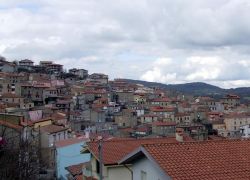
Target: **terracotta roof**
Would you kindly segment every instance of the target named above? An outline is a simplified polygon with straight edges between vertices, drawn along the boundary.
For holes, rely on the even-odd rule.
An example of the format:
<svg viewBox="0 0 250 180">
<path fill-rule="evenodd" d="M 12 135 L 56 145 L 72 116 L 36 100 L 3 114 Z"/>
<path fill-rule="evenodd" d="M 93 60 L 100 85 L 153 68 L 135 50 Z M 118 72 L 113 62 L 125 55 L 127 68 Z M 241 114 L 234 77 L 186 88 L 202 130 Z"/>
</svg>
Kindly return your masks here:
<svg viewBox="0 0 250 180">
<path fill-rule="evenodd" d="M 18 130 L 16 131 L 20 131 L 24 128 L 22 126 L 10 123 L 4 120 L 0 120 L 0 125 L 13 129 Z"/>
<path fill-rule="evenodd" d="M 67 119 L 66 114 L 62 113 L 54 113 L 50 116 L 55 120 L 59 120 L 66 119 L 66 117 Z"/>
<path fill-rule="evenodd" d="M 73 138 L 62 140 L 56 142 L 55 145 L 57 148 L 68 146 L 74 144 L 82 142 L 89 140 L 88 139 L 84 137 L 76 137 L 78 138 Z"/>
<path fill-rule="evenodd" d="M 81 174 L 82 175 L 77 175 L 75 176 L 75 180 L 83 180 L 83 175 Z"/>
<path fill-rule="evenodd" d="M 175 117 L 177 117 L 190 116 L 190 113 L 185 112 L 183 113 L 177 113 L 176 112 Z"/>
<path fill-rule="evenodd" d="M 126 155 L 139 147 L 140 145 L 145 144 L 161 143 L 166 142 L 164 143 L 177 142 L 174 136 L 169 138 L 157 138 L 139 139 L 135 139 L 131 140 L 127 139 L 111 140 L 107 141 L 103 141 L 102 145 L 103 149 L 103 163 L 106 165 L 113 165 L 118 164 L 119 159 L 120 160 Z M 89 142 L 88 145 L 88 150 L 94 155 L 96 159 L 100 159 L 98 157 L 98 142 Z"/>
<path fill-rule="evenodd" d="M 227 96 L 222 99 L 228 99 L 226 98 L 233 99 L 239 99 L 241 98 L 237 95 L 233 94 L 227 94 L 229 95 L 225 95 Z"/>
<path fill-rule="evenodd" d="M 120 129 L 119 130 L 119 131 L 131 133 L 135 131 L 134 130 L 133 128 L 122 128 Z"/>
<path fill-rule="evenodd" d="M 172 178 L 177 180 L 188 179 L 192 180 L 199 179 L 250 179 L 250 140 L 218 140 L 214 141 L 194 142 L 179 143 L 151 144 L 143 145 L 143 147 L 151 156 L 157 163 L 161 168 L 164 171 Z"/>
<path fill-rule="evenodd" d="M 82 173 L 82 168 L 86 165 L 90 163 L 88 162 L 84 163 L 82 163 L 74 165 L 69 166 L 65 168 L 68 172 L 69 170 L 69 172 L 72 176 L 81 175 Z"/>
<path fill-rule="evenodd" d="M 224 137 L 216 135 L 209 135 L 208 138 L 208 140 L 222 140 L 227 138 L 225 137 Z"/>
<path fill-rule="evenodd" d="M 47 125 L 40 128 L 40 129 L 42 132 L 46 132 L 50 134 L 53 133 L 64 131 L 68 129 L 68 128 L 62 126 L 56 125 L 50 124 L 52 125 Z"/>
<path fill-rule="evenodd" d="M 160 121 L 156 121 L 152 123 L 152 126 L 176 126 L 176 123 L 174 122 L 164 122 Z"/>
<path fill-rule="evenodd" d="M 158 107 L 152 107 L 151 106 L 150 111 L 157 112 L 172 112 L 176 110 L 176 108 L 174 107 L 162 107 L 158 106 L 160 107 L 156 106 Z"/>
</svg>

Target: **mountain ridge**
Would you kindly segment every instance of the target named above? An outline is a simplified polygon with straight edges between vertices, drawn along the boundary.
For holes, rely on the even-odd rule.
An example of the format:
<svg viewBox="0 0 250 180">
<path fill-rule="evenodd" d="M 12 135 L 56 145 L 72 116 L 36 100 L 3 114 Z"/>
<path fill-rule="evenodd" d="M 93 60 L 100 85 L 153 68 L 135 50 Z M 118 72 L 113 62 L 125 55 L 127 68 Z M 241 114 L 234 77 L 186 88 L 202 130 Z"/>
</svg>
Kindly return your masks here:
<svg viewBox="0 0 250 180">
<path fill-rule="evenodd" d="M 194 95 L 198 96 L 213 95 L 223 96 L 227 94 L 236 94 L 243 97 L 250 96 L 250 87 L 242 87 L 226 89 L 213 85 L 203 82 L 195 82 L 180 84 L 166 84 L 155 82 L 150 82 L 141 80 L 125 79 L 124 80 L 131 83 L 141 84 L 145 86 L 152 87 L 157 87 L 162 88 L 168 90 L 173 90 L 181 93 Z"/>
</svg>

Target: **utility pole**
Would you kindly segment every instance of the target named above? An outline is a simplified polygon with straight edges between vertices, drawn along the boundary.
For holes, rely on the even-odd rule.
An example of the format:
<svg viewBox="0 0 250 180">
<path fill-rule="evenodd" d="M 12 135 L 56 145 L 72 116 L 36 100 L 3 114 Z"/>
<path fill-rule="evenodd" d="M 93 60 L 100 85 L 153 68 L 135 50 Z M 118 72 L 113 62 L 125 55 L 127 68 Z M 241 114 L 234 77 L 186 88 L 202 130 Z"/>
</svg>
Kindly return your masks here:
<svg viewBox="0 0 250 180">
<path fill-rule="evenodd" d="M 103 143 L 103 139 L 101 136 L 97 138 L 100 140 L 98 140 L 98 144 L 99 158 L 99 179 L 102 180 L 103 180 L 103 174 L 102 167 L 103 165 L 102 160 L 103 162 L 102 157 L 103 159 L 102 154 L 102 150 L 103 146 L 102 148 Z"/>
</svg>

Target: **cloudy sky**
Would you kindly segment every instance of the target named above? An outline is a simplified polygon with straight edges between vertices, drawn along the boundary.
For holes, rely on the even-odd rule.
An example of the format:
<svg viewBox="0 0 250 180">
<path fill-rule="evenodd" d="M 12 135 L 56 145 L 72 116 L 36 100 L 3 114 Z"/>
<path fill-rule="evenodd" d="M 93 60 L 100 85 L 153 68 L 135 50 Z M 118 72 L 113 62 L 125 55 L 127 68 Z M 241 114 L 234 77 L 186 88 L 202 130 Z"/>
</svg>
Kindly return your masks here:
<svg viewBox="0 0 250 180">
<path fill-rule="evenodd" d="M 204 82 L 227 88 L 231 87 L 250 86 L 250 0 L 142 0 L 129 1 L 125 0 L 40 0 L 0 0 L 0 54 L 10 60 L 29 58 L 37 63 L 41 60 L 52 60 L 63 65 L 68 69 L 73 67 L 89 69 L 90 73 L 95 72 L 107 73 L 111 78 L 129 78 L 166 83 Z"/>
</svg>

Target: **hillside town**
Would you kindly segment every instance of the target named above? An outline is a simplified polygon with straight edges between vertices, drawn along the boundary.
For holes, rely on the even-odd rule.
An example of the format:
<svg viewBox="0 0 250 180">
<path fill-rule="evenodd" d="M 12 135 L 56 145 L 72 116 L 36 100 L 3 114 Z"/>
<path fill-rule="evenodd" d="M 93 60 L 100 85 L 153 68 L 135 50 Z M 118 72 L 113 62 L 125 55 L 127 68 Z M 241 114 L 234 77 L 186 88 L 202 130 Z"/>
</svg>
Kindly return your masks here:
<svg viewBox="0 0 250 180">
<path fill-rule="evenodd" d="M 30 60 L 10 61 L 2 57 L 0 61 L 0 179 L 26 179 L 97 180 L 150 180 L 183 179 L 250 179 L 250 114 L 250 107 L 242 101 L 240 96 L 236 94 L 228 94 L 221 98 L 217 98 L 206 96 L 195 96 L 155 87 L 147 87 L 141 84 L 136 84 L 129 82 L 125 79 L 109 79 L 108 75 L 97 72 L 89 74 L 88 70 L 76 68 L 65 70 L 63 65 L 53 61 L 40 61 L 39 65 Z"/>
</svg>

